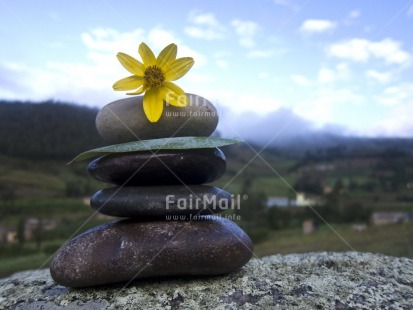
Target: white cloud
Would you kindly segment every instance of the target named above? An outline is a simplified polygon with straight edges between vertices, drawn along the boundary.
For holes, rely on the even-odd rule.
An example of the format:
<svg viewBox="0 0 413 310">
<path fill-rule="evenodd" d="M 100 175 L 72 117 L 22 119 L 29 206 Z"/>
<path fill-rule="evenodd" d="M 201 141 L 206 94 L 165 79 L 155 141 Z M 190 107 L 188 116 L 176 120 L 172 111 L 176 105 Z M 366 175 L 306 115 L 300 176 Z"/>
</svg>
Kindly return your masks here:
<svg viewBox="0 0 413 310">
<path fill-rule="evenodd" d="M 230 51 L 226 50 L 220 50 L 222 51 L 218 51 L 213 54 L 213 57 L 218 58 L 230 57 L 233 54 Z"/>
<path fill-rule="evenodd" d="M 183 80 L 179 80 L 178 83 L 182 87 L 189 92 L 192 92 L 199 89 L 201 90 L 199 93 L 202 94 L 202 89 L 203 91 L 202 87 L 198 87 L 201 85 L 202 86 L 207 85 L 211 83 L 216 82 L 218 76 L 214 75 L 201 73 L 200 72 L 193 69 L 194 71 L 190 70 L 190 79 Z"/>
<path fill-rule="evenodd" d="M 229 67 L 229 63 L 228 59 L 231 55 L 231 53 L 227 51 L 218 51 L 213 54 L 213 57 L 217 66 L 222 69 L 228 69 Z"/>
<path fill-rule="evenodd" d="M 360 17 L 361 16 L 361 12 L 358 10 L 355 9 L 351 11 L 348 16 L 351 19 L 355 19 Z"/>
<path fill-rule="evenodd" d="M 294 106 L 293 111 L 297 114 L 312 121 L 318 125 L 328 124 L 334 119 L 342 119 L 344 115 L 335 115 L 341 106 L 351 104 L 361 104 L 364 98 L 350 89 L 344 88 L 323 87 L 318 89 L 314 95 L 310 98 L 300 102 Z"/>
<path fill-rule="evenodd" d="M 200 39 L 211 40 L 221 39 L 224 38 L 225 27 L 218 22 L 214 14 L 210 13 L 201 13 L 191 12 L 189 18 L 189 20 L 193 25 L 184 28 L 185 33 L 192 37 Z"/>
<path fill-rule="evenodd" d="M 367 61 L 370 56 L 369 45 L 371 42 L 367 40 L 361 39 L 351 39 L 351 40 L 333 44 L 328 49 L 329 54 L 339 58 L 350 59 L 357 61 Z"/>
<path fill-rule="evenodd" d="M 254 111 L 250 111 L 239 114 L 234 117 L 224 108 L 219 107 L 220 115 L 222 115 L 218 130 L 228 137 L 236 137 L 245 141 L 253 141 L 262 145 L 268 144 L 275 145 L 280 145 L 291 141 L 299 136 L 303 136 L 316 129 L 313 123 L 294 114 L 289 108 L 281 107 L 263 115 L 259 115 Z"/>
<path fill-rule="evenodd" d="M 212 27 L 215 27 L 220 26 L 220 25 L 216 18 L 214 14 L 210 13 L 208 13 L 198 14 L 194 12 L 190 14 L 189 20 L 195 24 L 200 25 L 204 25 Z"/>
<path fill-rule="evenodd" d="M 137 42 L 141 42 L 145 40 L 144 30 L 139 28 L 129 32 L 122 33 L 116 30 L 109 28 L 96 28 L 89 31 L 81 34 L 81 39 L 88 49 L 93 50 L 97 50 L 101 52 L 108 53 L 116 53 L 121 50 L 127 52 L 125 53 L 130 53 L 137 50 Z"/>
<path fill-rule="evenodd" d="M 273 56 L 273 50 L 262 50 L 254 49 L 247 53 L 247 57 L 252 58 L 269 58 Z"/>
<path fill-rule="evenodd" d="M 393 78 L 393 74 L 390 72 L 381 72 L 374 70 L 367 70 L 365 74 L 369 78 L 380 83 L 384 83 L 382 84 L 389 83 Z"/>
<path fill-rule="evenodd" d="M 274 4 L 282 6 L 291 8 L 294 12 L 298 12 L 305 6 L 308 1 L 305 2 L 301 5 L 296 4 L 295 1 L 291 0 L 273 0 Z"/>
<path fill-rule="evenodd" d="M 112 62 L 96 63 L 92 60 L 90 64 L 70 63 L 46 63 L 44 68 L 37 68 L 22 64 L 8 64 L 7 67 L 13 71 L 14 78 L 13 79 L 14 87 L 9 88 L 9 90 L 14 90 L 14 94 L 9 92 L 8 96 L 17 99 L 39 100 L 52 99 L 83 103 L 93 105 L 103 105 L 114 99 L 116 95 L 111 88 L 114 81 L 113 77 L 123 69 L 117 69 L 113 65 L 116 61 Z M 0 89 L 0 96 L 3 96 L 3 90 Z M 18 90 L 23 89 L 25 91 Z"/>
<path fill-rule="evenodd" d="M 216 61 L 217 66 L 223 69 L 228 69 L 229 65 L 227 61 L 222 59 L 220 59 Z"/>
<path fill-rule="evenodd" d="M 167 44 L 172 43 L 176 43 L 178 46 L 178 57 L 193 57 L 195 61 L 195 66 L 199 67 L 205 65 L 208 59 L 202 54 L 186 45 L 182 43 L 182 41 L 171 32 L 161 28 L 155 28 L 150 30 L 148 34 L 148 39 L 151 45 L 158 49 L 159 51 L 164 48 Z"/>
<path fill-rule="evenodd" d="M 361 133 L 365 136 L 376 137 L 388 137 L 395 138 L 393 137 L 406 138 L 412 138 L 413 129 L 413 125 L 410 120 L 405 117 L 402 119 L 396 116 L 394 118 L 388 119 L 384 119 Z M 402 115 L 406 115 L 406 113 L 413 114 L 413 110 L 411 107 L 408 112 L 406 112 L 406 109 L 401 109 L 399 110 Z"/>
<path fill-rule="evenodd" d="M 189 36 L 200 39 L 210 40 L 221 39 L 223 38 L 222 33 L 217 32 L 211 29 L 203 29 L 198 27 L 188 26 L 190 27 L 185 27 L 185 31 Z"/>
<path fill-rule="evenodd" d="M 318 74 L 317 81 L 322 84 L 331 83 L 340 80 L 345 80 L 349 78 L 351 74 L 347 64 L 343 63 L 341 63 L 337 65 L 332 69 L 324 67 L 319 70 Z"/>
<path fill-rule="evenodd" d="M 379 58 L 383 58 L 386 62 L 391 63 L 395 63 L 400 64 L 406 62 L 410 59 L 410 54 L 407 52 L 401 49 L 400 43 L 391 39 L 385 39 L 381 41 L 373 43 L 370 46 L 371 53 L 375 56 Z"/>
<path fill-rule="evenodd" d="M 178 53 L 183 56 L 193 56 L 198 67 L 206 62 L 206 57 L 184 44 L 180 44 L 180 40 L 173 33 L 160 28 L 154 28 L 148 32 L 138 29 L 127 32 L 120 32 L 116 30 L 107 28 L 97 28 L 81 34 L 81 38 L 87 50 L 86 56 L 86 62 L 47 62 L 41 67 L 35 67 L 19 63 L 15 64 L 0 63 L 0 70 L 7 72 L 9 77 L 6 81 L 7 89 L 0 88 L 0 97 L 37 100 L 54 99 L 75 102 L 97 106 L 101 106 L 117 98 L 124 96 L 122 92 L 114 92 L 111 87 L 116 80 L 127 76 L 128 72 L 121 66 L 115 56 L 117 52 L 122 51 L 140 60 L 137 50 L 140 42 L 145 41 L 157 53 L 169 43 L 174 42 L 178 44 Z M 190 79 L 196 80 L 195 73 Z"/>
<path fill-rule="evenodd" d="M 242 21 L 238 19 L 234 19 L 231 23 L 239 37 L 239 41 L 240 45 L 241 45 L 248 48 L 253 48 L 255 45 L 255 36 L 259 29 L 260 28 L 258 24 L 254 22 L 250 21 Z"/>
<path fill-rule="evenodd" d="M 318 81 L 321 83 L 329 83 L 334 81 L 335 80 L 335 76 L 334 72 L 330 69 L 326 68 L 322 68 L 319 70 L 318 77 Z"/>
<path fill-rule="evenodd" d="M 335 29 L 337 25 L 336 22 L 330 21 L 331 20 L 313 19 L 309 19 L 304 21 L 299 30 L 302 32 L 307 33 L 319 33 L 331 31 Z"/>
<path fill-rule="evenodd" d="M 344 20 L 341 21 L 341 24 L 348 26 L 355 25 L 357 22 L 357 18 L 358 20 L 361 15 L 361 14 L 360 10 L 356 9 L 354 9 L 350 11 L 344 19 Z"/>
<path fill-rule="evenodd" d="M 365 39 L 354 38 L 349 40 L 343 41 L 330 45 L 327 50 L 328 54 L 337 58 L 348 59 L 359 62 L 366 62 L 372 58 L 382 59 L 389 64 L 406 64 L 410 61 L 411 57 L 409 53 L 402 49 L 400 42 L 388 38 L 376 42 Z"/>
<path fill-rule="evenodd" d="M 358 19 L 360 18 L 361 14 L 360 10 L 356 9 L 352 9 L 347 15 L 340 23 L 341 23 L 341 25 L 351 26 L 357 24 L 359 24 Z"/>
<path fill-rule="evenodd" d="M 309 86 L 311 83 L 311 81 L 307 78 L 304 76 L 296 74 L 295 74 L 291 76 L 291 80 L 296 84 L 302 86 Z"/>
<path fill-rule="evenodd" d="M 403 83 L 403 84 L 391 86 L 386 88 L 377 100 L 381 105 L 389 106 L 406 105 L 406 104 L 413 105 L 413 84 Z"/>
<path fill-rule="evenodd" d="M 272 95 L 267 95 L 255 92 L 247 92 L 249 91 L 241 92 L 236 89 L 227 89 L 223 87 L 219 89 L 206 89 L 201 92 L 204 97 L 209 99 L 212 102 L 230 109 L 232 115 L 241 113 L 254 111 L 256 113 L 260 115 L 264 115 L 275 110 L 276 110 L 282 106 L 281 102 Z M 236 103 L 236 107 L 234 111 L 234 103 Z"/>
<path fill-rule="evenodd" d="M 139 28 L 128 32 L 120 32 L 116 30 L 108 28 L 96 28 L 81 34 L 82 40 L 89 50 L 89 55 L 95 52 L 99 55 L 105 54 L 113 57 L 117 52 L 121 51 L 139 59 L 139 55 L 137 53 L 137 49 L 140 42 L 146 41 L 155 54 L 159 53 L 167 44 L 174 43 L 178 43 L 178 56 L 193 57 L 196 61 L 197 66 L 202 65 L 206 63 L 206 57 L 184 44 L 182 44 L 180 39 L 174 35 L 174 33 L 161 28 L 157 27 L 152 29 L 147 33 L 142 29 Z"/>
<path fill-rule="evenodd" d="M 35 76 L 36 72 L 35 70 L 23 64 L 17 63 L 7 62 L 0 64 L 0 98 L 7 99 L 14 99 L 18 98 L 25 99 L 39 99 L 36 97 L 32 98 L 31 95 L 33 91 L 37 91 L 31 85 L 31 79 Z"/>
<path fill-rule="evenodd" d="M 400 137 L 413 138 L 413 124 L 411 120 L 411 115 L 413 115 L 413 100 L 410 100 L 401 105 L 393 106 L 389 107 L 389 111 L 385 115 L 385 117 L 368 128 L 365 133 L 370 136 L 393 137 Z"/>
</svg>

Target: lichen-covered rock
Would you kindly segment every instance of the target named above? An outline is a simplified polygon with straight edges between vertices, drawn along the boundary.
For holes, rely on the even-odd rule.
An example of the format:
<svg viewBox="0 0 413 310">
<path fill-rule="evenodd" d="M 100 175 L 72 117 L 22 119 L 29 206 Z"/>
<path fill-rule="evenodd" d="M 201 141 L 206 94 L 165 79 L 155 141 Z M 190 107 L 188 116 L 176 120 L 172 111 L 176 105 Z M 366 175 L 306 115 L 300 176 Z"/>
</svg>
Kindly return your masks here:
<svg viewBox="0 0 413 310">
<path fill-rule="evenodd" d="M 96 288 L 80 289 L 71 289 L 55 284 L 51 278 L 48 270 L 26 271 L 0 280 L 0 309 L 60 309 L 64 307 L 68 309 L 222 309 L 403 309 L 412 309 L 413 301 L 413 259 L 399 258 L 371 254 L 350 252 L 352 253 L 310 253 L 306 254 L 278 255 L 252 260 L 238 272 L 224 276 L 193 278 L 156 279 L 136 281 L 127 287 L 118 284 Z"/>
</svg>

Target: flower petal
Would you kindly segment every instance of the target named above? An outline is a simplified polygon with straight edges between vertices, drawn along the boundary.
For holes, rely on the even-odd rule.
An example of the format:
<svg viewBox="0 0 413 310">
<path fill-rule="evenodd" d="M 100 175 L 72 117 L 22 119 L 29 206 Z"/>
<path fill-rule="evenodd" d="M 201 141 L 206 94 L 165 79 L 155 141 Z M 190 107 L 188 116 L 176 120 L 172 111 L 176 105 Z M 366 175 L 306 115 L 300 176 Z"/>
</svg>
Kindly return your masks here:
<svg viewBox="0 0 413 310">
<path fill-rule="evenodd" d="M 166 65 L 164 70 L 165 78 L 168 81 L 173 81 L 178 79 L 185 75 L 192 67 L 194 63 L 194 62 L 193 58 L 189 57 L 183 57 L 185 58 L 180 58 Z"/>
<path fill-rule="evenodd" d="M 186 94 L 180 87 L 175 84 L 171 82 L 165 81 L 167 82 L 164 82 L 161 88 L 162 96 L 163 100 L 165 100 L 168 104 L 179 107 L 184 107 L 188 105 L 189 104 L 189 100 L 187 95 Z"/>
<path fill-rule="evenodd" d="M 128 93 L 125 94 L 129 95 L 137 95 L 141 94 L 147 90 L 147 86 L 146 88 L 144 85 L 142 86 L 134 92 Z"/>
<path fill-rule="evenodd" d="M 115 91 L 119 91 L 130 90 L 138 88 L 142 86 L 144 82 L 144 78 L 139 76 L 133 75 L 119 80 L 113 84 L 113 88 Z"/>
<path fill-rule="evenodd" d="M 116 57 L 117 57 L 119 61 L 125 69 L 129 71 L 129 72 L 138 76 L 142 76 L 144 75 L 145 67 L 141 62 L 130 56 L 124 53 L 120 52 L 119 52 Z"/>
<path fill-rule="evenodd" d="M 160 53 L 157 58 L 157 63 L 161 68 L 166 64 L 176 59 L 177 52 L 177 48 L 176 44 L 172 43 L 163 49 Z"/>
<path fill-rule="evenodd" d="M 144 112 L 149 121 L 153 123 L 157 122 L 160 118 L 162 114 L 163 110 L 163 101 L 161 93 L 159 88 L 150 88 L 145 94 L 143 100 L 143 106 Z"/>
<path fill-rule="evenodd" d="M 151 66 L 156 64 L 156 58 L 151 49 L 143 42 L 139 45 L 139 47 L 138 51 L 143 61 L 145 67 Z"/>
</svg>

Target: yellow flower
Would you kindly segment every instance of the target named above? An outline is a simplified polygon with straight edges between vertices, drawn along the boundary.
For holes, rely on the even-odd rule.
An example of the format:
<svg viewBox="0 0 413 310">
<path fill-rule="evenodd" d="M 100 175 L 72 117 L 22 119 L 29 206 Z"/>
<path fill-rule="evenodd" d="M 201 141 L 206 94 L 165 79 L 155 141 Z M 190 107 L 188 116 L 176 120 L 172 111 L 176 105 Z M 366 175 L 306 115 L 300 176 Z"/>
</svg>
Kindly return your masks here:
<svg viewBox="0 0 413 310">
<path fill-rule="evenodd" d="M 173 82 L 186 74 L 190 69 L 194 63 L 193 59 L 189 57 L 180 58 L 176 59 L 177 47 L 175 44 L 171 44 L 164 48 L 156 59 L 151 49 L 146 44 L 142 42 L 139 47 L 138 51 L 142 59 L 143 63 L 124 53 L 118 53 L 117 57 L 122 66 L 134 75 L 122 79 L 116 82 L 113 86 L 114 91 L 121 91 L 138 89 L 134 92 L 126 94 L 131 95 L 136 95 L 144 93 L 143 104 L 144 113 L 150 122 L 157 122 L 161 116 L 163 111 L 164 101 L 171 105 L 179 107 L 184 107 L 188 105 L 189 99 L 183 90 Z"/>
</svg>

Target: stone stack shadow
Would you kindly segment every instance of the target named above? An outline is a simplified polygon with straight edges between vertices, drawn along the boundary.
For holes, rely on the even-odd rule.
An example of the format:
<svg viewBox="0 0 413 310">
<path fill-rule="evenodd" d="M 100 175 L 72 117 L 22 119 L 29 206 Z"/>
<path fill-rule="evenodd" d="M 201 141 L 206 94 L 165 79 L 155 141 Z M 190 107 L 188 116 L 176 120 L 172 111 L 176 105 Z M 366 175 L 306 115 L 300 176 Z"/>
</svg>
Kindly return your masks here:
<svg viewBox="0 0 413 310">
<path fill-rule="evenodd" d="M 233 207 L 234 197 L 224 190 L 205 184 L 219 179 L 225 171 L 226 161 L 224 154 L 219 148 L 160 150 L 105 155 L 90 162 L 87 171 L 95 179 L 115 186 L 99 190 L 91 199 L 91 207 L 98 212 L 106 215 L 123 218 L 96 227 L 72 239 L 56 253 L 51 264 L 51 274 L 56 283 L 71 287 L 85 287 L 120 282 L 129 283 L 133 280 L 152 277 L 226 274 L 240 269 L 252 257 L 252 242 L 246 233 L 231 220 L 214 215 Z M 191 104 L 186 108 L 167 107 L 160 121 L 155 124 L 147 124 L 145 119 L 127 121 L 132 107 L 138 111 L 139 103 L 135 97 L 116 101 L 102 108 L 97 117 L 96 125 L 101 135 L 112 143 L 120 143 L 132 140 L 162 138 L 191 135 L 210 136 L 217 126 L 218 118 L 215 107 L 204 98 L 189 94 Z M 180 112 L 179 116 L 167 115 L 168 110 Z M 174 124 L 184 123 L 181 130 Z M 119 119 L 127 122 L 119 125 Z M 200 113 L 208 110 L 208 114 Z M 135 134 L 131 137 L 131 129 Z"/>
</svg>

